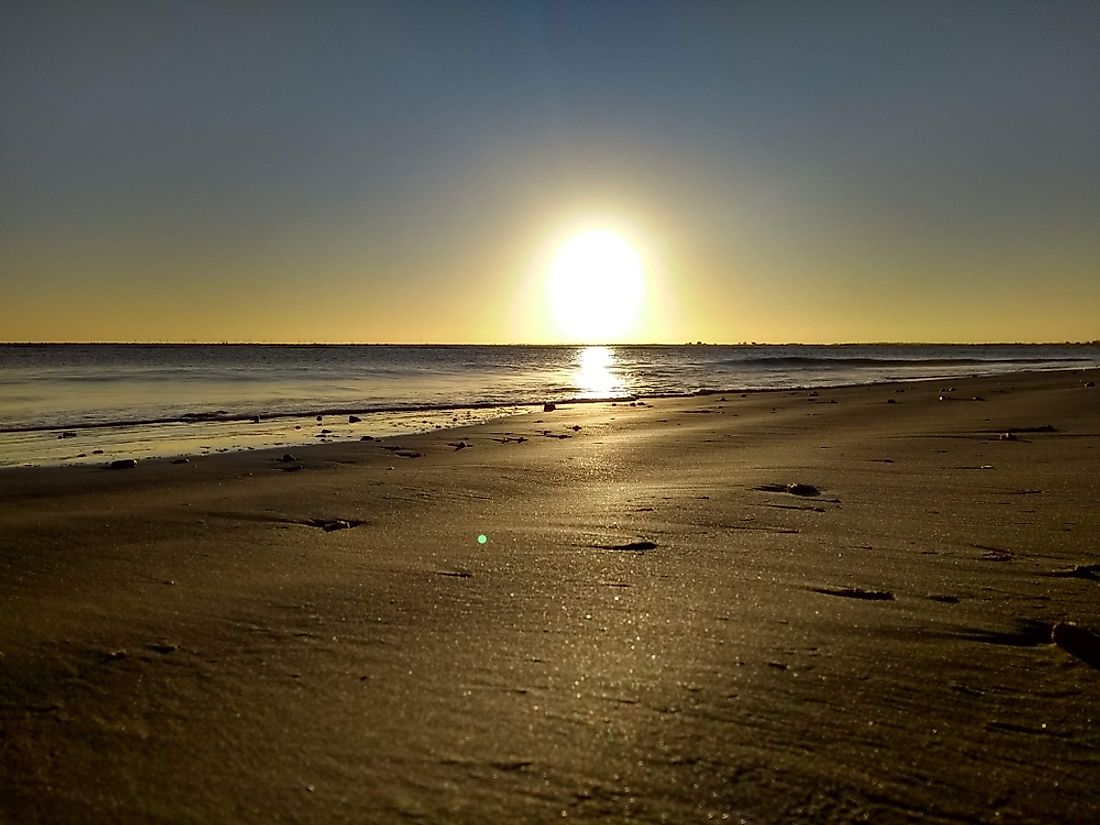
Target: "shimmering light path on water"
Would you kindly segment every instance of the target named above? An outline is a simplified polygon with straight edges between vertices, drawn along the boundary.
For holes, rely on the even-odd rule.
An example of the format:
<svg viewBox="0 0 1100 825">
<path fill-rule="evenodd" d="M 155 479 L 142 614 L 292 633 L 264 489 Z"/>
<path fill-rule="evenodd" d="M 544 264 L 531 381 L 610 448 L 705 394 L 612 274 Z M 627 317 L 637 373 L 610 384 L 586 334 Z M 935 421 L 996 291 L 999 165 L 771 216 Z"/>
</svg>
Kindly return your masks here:
<svg viewBox="0 0 1100 825">
<path fill-rule="evenodd" d="M 0 465 L 99 461 L 110 455 L 144 457 L 303 444 L 431 430 L 499 417 L 548 401 L 584 400 L 692 393 L 704 390 L 740 390 L 808 387 L 992 373 L 1030 369 L 1067 369 L 1100 364 L 1100 345 L 1040 345 L 636 346 L 548 347 L 513 346 L 61 345 L 0 345 Z"/>
</svg>

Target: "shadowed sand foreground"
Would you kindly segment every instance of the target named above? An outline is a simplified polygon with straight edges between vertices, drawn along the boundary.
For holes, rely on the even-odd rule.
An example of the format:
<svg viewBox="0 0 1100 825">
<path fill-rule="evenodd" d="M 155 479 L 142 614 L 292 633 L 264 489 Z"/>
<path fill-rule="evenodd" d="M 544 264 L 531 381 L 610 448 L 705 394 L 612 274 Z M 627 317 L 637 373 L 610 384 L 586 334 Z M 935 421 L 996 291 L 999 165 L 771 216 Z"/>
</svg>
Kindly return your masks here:
<svg viewBox="0 0 1100 825">
<path fill-rule="evenodd" d="M 1052 626 L 1065 621 L 1100 627 L 1100 390 L 1084 386 L 1098 376 L 1077 371 L 913 384 L 573 406 L 447 433 L 295 450 L 296 461 L 260 451 L 118 470 L 77 467 L 0 472 L 0 819 L 9 822 L 712 822 L 1100 822 L 1100 669 L 1050 642 Z"/>
</svg>

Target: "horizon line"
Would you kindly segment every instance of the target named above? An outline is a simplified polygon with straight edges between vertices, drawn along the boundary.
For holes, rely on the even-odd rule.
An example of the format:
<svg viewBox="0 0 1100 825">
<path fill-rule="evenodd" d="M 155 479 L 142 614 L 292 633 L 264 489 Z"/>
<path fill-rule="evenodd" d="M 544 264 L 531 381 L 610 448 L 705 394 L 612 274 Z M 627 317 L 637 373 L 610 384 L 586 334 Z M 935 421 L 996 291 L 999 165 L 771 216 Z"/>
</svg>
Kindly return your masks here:
<svg viewBox="0 0 1100 825">
<path fill-rule="evenodd" d="M 312 347 L 339 346 L 440 348 L 445 347 L 530 347 L 534 348 L 577 347 L 618 347 L 622 348 L 667 347 L 748 347 L 813 346 L 828 347 L 859 346 L 1100 346 L 1100 339 L 1087 340 L 1037 341 L 834 341 L 830 342 L 770 341 L 748 341 L 730 342 L 706 341 L 624 343 L 606 342 L 599 343 L 583 342 L 530 343 L 516 342 L 438 342 L 290 341 L 261 341 L 239 340 L 205 341 L 142 340 L 130 341 L 0 341 L 0 346 L 235 346 Z"/>
</svg>

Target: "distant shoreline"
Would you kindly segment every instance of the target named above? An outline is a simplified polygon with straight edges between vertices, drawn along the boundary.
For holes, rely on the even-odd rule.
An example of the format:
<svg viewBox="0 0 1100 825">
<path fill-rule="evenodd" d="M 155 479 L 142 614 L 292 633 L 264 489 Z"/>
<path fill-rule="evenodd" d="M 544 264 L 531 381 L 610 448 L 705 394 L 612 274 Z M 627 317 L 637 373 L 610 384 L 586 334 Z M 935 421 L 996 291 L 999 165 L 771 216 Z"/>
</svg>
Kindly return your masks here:
<svg viewBox="0 0 1100 825">
<path fill-rule="evenodd" d="M 40 347 L 55 346 L 92 347 L 96 346 L 203 347 L 372 347 L 431 348 L 478 347 L 582 348 L 587 347 L 644 348 L 711 347 L 751 348 L 780 347 L 811 347 L 830 348 L 887 346 L 892 347 L 1042 347 L 1046 346 L 1079 347 L 1100 347 L 1100 339 L 1087 341 L 981 342 L 925 341 L 851 341 L 826 343 L 818 342 L 716 342 L 612 343 L 514 343 L 492 342 L 488 343 L 394 342 L 322 342 L 174 341 L 18 341 L 0 342 L 0 347 Z"/>
</svg>

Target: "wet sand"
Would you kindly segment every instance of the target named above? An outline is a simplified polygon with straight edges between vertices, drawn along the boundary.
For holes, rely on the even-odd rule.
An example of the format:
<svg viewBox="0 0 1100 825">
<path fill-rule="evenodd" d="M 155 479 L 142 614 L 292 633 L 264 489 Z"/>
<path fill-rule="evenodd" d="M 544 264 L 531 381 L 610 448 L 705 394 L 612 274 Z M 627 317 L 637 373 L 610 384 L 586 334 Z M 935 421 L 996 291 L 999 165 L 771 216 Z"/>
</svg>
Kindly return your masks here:
<svg viewBox="0 0 1100 825">
<path fill-rule="evenodd" d="M 1050 641 L 1052 626 L 1065 621 L 1100 627 L 1100 445 L 1100 392 L 1096 372 L 1068 371 L 905 384 L 581 405 L 423 436 L 296 449 L 194 458 L 189 464 L 145 460 L 132 470 L 69 467 L 0 471 L 0 820 L 11 822 L 863 822 L 1087 822 L 1100 820 L 1100 669 Z"/>
</svg>

